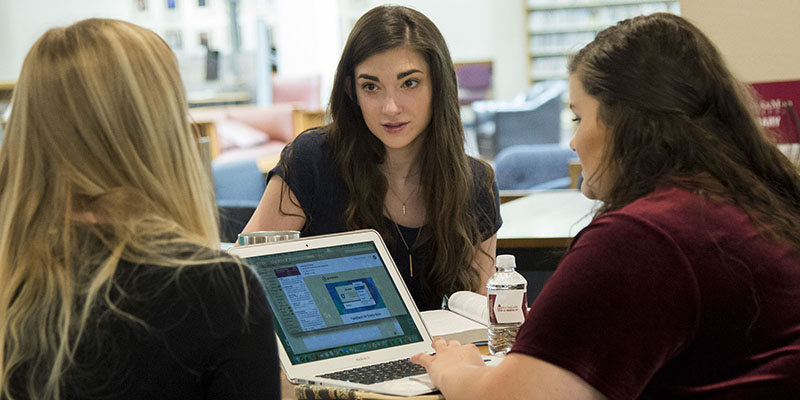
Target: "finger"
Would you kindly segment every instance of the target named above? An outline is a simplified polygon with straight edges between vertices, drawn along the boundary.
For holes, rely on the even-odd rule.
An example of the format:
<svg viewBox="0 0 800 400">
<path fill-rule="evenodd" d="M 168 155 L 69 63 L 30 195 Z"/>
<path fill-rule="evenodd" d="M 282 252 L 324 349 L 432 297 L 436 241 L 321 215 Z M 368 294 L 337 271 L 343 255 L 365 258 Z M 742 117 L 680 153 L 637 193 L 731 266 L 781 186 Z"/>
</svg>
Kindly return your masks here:
<svg viewBox="0 0 800 400">
<path fill-rule="evenodd" d="M 453 346 L 461 346 L 461 343 L 459 341 L 455 340 L 450 340 L 452 341 L 449 341 L 448 345 Z"/>
<path fill-rule="evenodd" d="M 438 337 L 433 341 L 432 346 L 433 348 L 438 351 L 439 348 L 442 348 L 446 346 L 447 344 L 446 342 L 443 338 L 439 337 Z"/>
<path fill-rule="evenodd" d="M 426 368 L 427 368 L 433 358 L 434 357 L 430 355 L 425 353 L 419 353 L 412 356 L 411 356 L 410 360 L 411 362 L 422 366 Z"/>
</svg>

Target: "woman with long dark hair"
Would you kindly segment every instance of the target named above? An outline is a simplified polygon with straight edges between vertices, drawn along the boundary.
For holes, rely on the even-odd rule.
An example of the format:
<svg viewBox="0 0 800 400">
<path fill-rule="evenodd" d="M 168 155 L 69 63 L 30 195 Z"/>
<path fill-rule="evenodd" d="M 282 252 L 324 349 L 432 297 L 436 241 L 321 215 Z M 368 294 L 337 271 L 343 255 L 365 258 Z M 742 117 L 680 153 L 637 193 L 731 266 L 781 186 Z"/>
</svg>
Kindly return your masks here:
<svg viewBox="0 0 800 400">
<path fill-rule="evenodd" d="M 735 80 L 710 40 L 687 20 L 671 14 L 656 14 L 623 21 L 602 32 L 570 61 L 570 105 L 578 125 L 571 144 L 582 162 L 585 177 L 581 190 L 587 197 L 604 201 L 593 221 L 580 233 L 534 303 L 509 355 L 498 367 L 485 367 L 474 348 L 435 341 L 436 356 L 416 355 L 413 360 L 426 366 L 433 380 L 448 399 L 499 398 L 601 399 L 662 398 L 789 399 L 800 394 L 800 174 L 759 125 L 752 100 L 742 85 Z"/>
<path fill-rule="evenodd" d="M 285 149 L 279 165 L 270 172 L 266 192 L 245 231 L 299 229 L 303 235 L 314 235 L 365 228 L 375 229 L 383 235 L 419 309 L 440 308 L 443 296 L 459 290 L 485 292 L 485 282 L 494 271 L 496 233 L 500 226 L 499 199 L 492 169 L 487 163 L 467 156 L 464 150 L 464 134 L 460 118 L 455 71 L 444 39 L 434 24 L 420 12 L 402 6 L 380 6 L 370 10 L 357 21 L 347 41 L 337 69 L 330 102 L 331 124 L 300 135 Z"/>
</svg>

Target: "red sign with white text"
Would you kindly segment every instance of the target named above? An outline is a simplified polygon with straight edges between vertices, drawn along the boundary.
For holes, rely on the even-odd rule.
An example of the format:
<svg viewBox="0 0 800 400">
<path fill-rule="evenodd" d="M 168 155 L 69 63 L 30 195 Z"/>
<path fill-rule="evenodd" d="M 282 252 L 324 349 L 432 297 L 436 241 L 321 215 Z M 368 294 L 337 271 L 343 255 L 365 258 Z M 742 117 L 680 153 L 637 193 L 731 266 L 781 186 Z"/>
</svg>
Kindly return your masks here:
<svg viewBox="0 0 800 400">
<path fill-rule="evenodd" d="M 768 82 L 751 84 L 759 96 L 758 101 L 760 112 L 760 122 L 763 127 L 775 133 L 778 143 L 800 143 L 800 121 L 798 117 L 797 110 L 800 105 L 800 81 L 783 81 L 781 82 Z"/>
</svg>

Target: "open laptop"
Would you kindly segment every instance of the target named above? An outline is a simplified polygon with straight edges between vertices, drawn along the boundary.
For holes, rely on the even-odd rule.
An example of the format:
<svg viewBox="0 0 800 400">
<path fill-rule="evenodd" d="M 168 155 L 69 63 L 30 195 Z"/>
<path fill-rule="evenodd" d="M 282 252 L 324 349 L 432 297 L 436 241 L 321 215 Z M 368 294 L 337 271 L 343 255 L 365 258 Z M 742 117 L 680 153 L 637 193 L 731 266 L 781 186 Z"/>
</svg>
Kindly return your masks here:
<svg viewBox="0 0 800 400">
<path fill-rule="evenodd" d="M 234 247 L 228 252 L 244 259 L 257 273 L 265 290 L 273 314 L 281 365 L 289 381 L 360 389 L 388 394 L 410 396 L 436 391 L 423 367 L 411 364 L 412 369 L 383 379 L 384 372 L 375 372 L 372 368 L 408 368 L 410 355 L 422 352 L 432 352 L 431 338 L 396 266 L 379 234 L 373 230 L 360 230 L 345 233 L 308 237 L 289 241 Z"/>
</svg>

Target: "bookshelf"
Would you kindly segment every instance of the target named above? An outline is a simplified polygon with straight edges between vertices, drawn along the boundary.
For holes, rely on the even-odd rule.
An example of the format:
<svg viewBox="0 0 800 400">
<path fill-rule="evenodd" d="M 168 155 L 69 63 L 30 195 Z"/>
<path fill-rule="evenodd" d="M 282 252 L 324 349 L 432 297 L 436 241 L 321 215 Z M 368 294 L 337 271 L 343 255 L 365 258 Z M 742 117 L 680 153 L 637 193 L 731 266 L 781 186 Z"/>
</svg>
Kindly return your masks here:
<svg viewBox="0 0 800 400">
<path fill-rule="evenodd" d="M 530 83 L 545 80 L 566 79 L 567 62 L 569 55 L 573 54 L 592 40 L 599 31 L 621 20 L 636 16 L 660 12 L 680 13 L 680 2 L 676 0 L 526 0 L 528 47 L 528 75 Z"/>
</svg>

